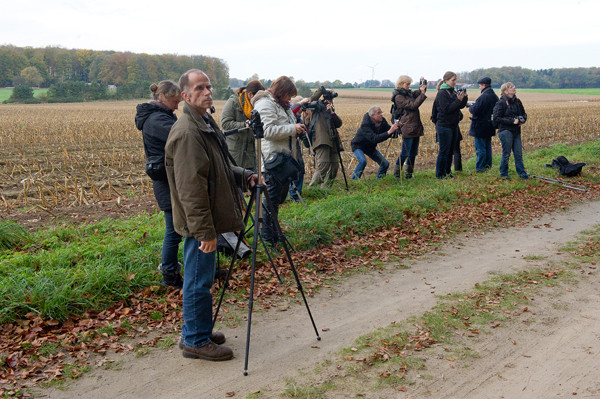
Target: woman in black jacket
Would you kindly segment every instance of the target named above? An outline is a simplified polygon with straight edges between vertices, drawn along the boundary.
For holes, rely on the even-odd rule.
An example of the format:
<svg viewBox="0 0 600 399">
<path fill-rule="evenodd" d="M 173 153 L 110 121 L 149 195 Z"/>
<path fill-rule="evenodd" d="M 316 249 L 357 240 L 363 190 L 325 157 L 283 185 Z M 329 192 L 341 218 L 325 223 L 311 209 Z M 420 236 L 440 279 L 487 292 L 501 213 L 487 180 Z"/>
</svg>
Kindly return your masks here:
<svg viewBox="0 0 600 399">
<path fill-rule="evenodd" d="M 521 102 L 516 96 L 516 88 L 513 83 L 507 82 L 501 86 L 501 98 L 496 104 L 493 110 L 493 117 L 498 126 L 498 134 L 502 147 L 502 155 L 500 165 L 500 175 L 502 178 L 509 179 L 508 170 L 508 164 L 510 157 L 511 151 L 513 151 L 516 171 L 521 179 L 527 180 L 529 177 L 525 170 L 523 162 L 522 153 L 521 127 L 527 120 L 527 115 Z"/>
<path fill-rule="evenodd" d="M 447 177 L 452 177 L 451 171 L 452 157 L 460 134 L 458 125 L 462 117 L 461 109 L 465 107 L 468 99 L 466 91 L 461 91 L 458 95 L 454 88 L 456 84 L 457 76 L 454 72 L 449 71 L 444 74 L 443 78 L 438 84 L 438 92 L 434 101 L 431 119 L 436 125 L 436 132 L 439 149 L 436 165 L 436 177 L 440 179 Z"/>
<path fill-rule="evenodd" d="M 174 113 L 181 101 L 181 91 L 178 85 L 172 81 L 166 80 L 150 86 L 153 97 L 151 101 L 137 105 L 136 111 L 135 122 L 137 129 L 142 131 L 144 148 L 146 159 L 146 172 L 153 181 L 153 190 L 160 209 L 164 212 L 165 224 L 165 235 L 163 241 L 161 263 L 158 267 L 163 276 L 162 284 L 182 289 L 182 278 L 180 273 L 181 265 L 178 261 L 178 248 L 182 238 L 173 228 L 173 221 L 169 186 L 164 165 L 165 151 L 165 145 L 171 128 L 177 119 Z"/>
</svg>

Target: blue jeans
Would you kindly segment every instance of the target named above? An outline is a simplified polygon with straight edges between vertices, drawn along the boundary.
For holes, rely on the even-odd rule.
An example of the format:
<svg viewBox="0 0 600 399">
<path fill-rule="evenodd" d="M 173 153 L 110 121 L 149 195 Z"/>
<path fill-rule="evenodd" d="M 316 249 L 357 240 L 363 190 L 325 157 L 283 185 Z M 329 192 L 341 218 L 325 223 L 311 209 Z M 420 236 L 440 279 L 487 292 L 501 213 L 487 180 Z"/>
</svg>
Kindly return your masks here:
<svg viewBox="0 0 600 399">
<path fill-rule="evenodd" d="M 165 227 L 165 235 L 163 240 L 161 260 L 162 264 L 161 271 L 168 273 L 179 273 L 178 258 L 178 253 L 179 245 L 183 238 L 174 230 L 172 211 L 164 211 Z"/>
<path fill-rule="evenodd" d="M 514 155 L 515 167 L 517 174 L 521 177 L 527 177 L 528 175 L 525 170 L 522 155 L 522 143 L 520 134 L 514 135 L 511 131 L 506 130 L 498 132 L 498 134 L 502 147 L 502 155 L 500 165 L 500 177 L 508 177 L 508 164 L 511 152 L 512 151 Z"/>
<path fill-rule="evenodd" d="M 414 167 L 415 161 L 418 151 L 420 141 L 420 137 L 416 137 L 412 138 L 402 138 L 402 147 L 400 157 L 396 161 L 396 165 L 403 165 L 408 158 L 408 165 L 411 171 Z"/>
<path fill-rule="evenodd" d="M 451 127 L 436 126 L 436 133 L 439 146 L 439 150 L 436 162 L 436 178 L 443 178 L 451 174 L 451 168 L 453 155 L 458 137 L 458 126 L 450 128 Z"/>
<path fill-rule="evenodd" d="M 353 173 L 351 178 L 355 180 L 359 179 L 362 175 L 365 168 L 367 164 L 367 160 L 364 152 L 360 149 L 356 149 L 353 153 L 357 159 L 358 163 Z M 385 176 L 389 167 L 389 163 L 377 149 L 373 154 L 368 154 L 368 156 L 380 166 L 377 175 L 377 179 Z"/>
<path fill-rule="evenodd" d="M 184 241 L 184 265 L 183 300 L 183 314 L 182 339 L 185 346 L 197 348 L 206 345 L 210 340 L 213 325 L 212 318 L 212 310 L 213 302 L 210 290 L 213 285 L 216 265 L 216 251 L 205 253 L 199 250 L 200 243 L 192 237 L 186 237 Z"/>
<path fill-rule="evenodd" d="M 492 164 L 492 148 L 491 137 L 485 137 L 487 138 L 479 137 L 474 137 L 474 144 L 476 152 L 477 157 L 476 162 L 476 171 L 481 172 L 485 171 L 491 168 Z"/>
</svg>

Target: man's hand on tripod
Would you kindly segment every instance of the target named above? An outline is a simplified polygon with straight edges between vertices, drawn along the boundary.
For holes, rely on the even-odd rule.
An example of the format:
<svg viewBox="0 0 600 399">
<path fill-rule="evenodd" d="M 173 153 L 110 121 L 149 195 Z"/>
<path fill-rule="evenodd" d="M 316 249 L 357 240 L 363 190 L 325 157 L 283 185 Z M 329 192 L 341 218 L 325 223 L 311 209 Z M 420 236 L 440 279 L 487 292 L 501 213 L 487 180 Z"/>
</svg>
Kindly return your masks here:
<svg viewBox="0 0 600 399">
<path fill-rule="evenodd" d="M 207 241 L 201 241 L 201 243 L 199 247 L 199 250 L 205 253 L 209 253 L 214 251 L 216 250 L 217 242 L 217 238 L 215 237 L 214 239 Z"/>
<path fill-rule="evenodd" d="M 253 174 L 249 176 L 247 180 L 248 186 L 251 188 L 253 188 L 259 183 L 258 178 L 258 174 Z M 261 176 L 261 182 L 264 186 L 264 180 Z"/>
</svg>

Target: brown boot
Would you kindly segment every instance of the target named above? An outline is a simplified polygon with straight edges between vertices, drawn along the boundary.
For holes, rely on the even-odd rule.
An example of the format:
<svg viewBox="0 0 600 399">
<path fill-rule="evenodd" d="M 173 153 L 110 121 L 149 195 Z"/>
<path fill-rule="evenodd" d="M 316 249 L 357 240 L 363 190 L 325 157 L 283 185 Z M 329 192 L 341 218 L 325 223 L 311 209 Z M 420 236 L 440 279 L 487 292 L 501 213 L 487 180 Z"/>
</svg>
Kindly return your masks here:
<svg viewBox="0 0 600 399">
<path fill-rule="evenodd" d="M 215 344 L 220 345 L 226 342 L 226 338 L 222 332 L 214 331 L 213 332 L 210 337 L 210 340 L 215 343 Z M 179 341 L 179 349 L 183 350 L 184 346 L 183 341 L 181 338 Z"/>
<path fill-rule="evenodd" d="M 194 348 L 183 345 L 183 349 L 182 354 L 184 358 L 203 359 L 213 361 L 220 361 L 229 360 L 233 358 L 233 351 L 229 348 L 224 346 L 220 346 L 216 344 L 209 340 L 209 343 L 199 348 Z"/>
</svg>

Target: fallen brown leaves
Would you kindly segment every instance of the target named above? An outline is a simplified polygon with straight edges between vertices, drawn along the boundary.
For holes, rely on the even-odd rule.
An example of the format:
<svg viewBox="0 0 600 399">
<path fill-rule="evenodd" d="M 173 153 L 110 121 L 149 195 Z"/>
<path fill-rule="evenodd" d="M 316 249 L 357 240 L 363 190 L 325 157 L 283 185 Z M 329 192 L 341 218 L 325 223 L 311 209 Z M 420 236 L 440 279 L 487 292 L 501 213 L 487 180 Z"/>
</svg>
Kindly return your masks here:
<svg viewBox="0 0 600 399">
<path fill-rule="evenodd" d="M 80 369 L 92 365 L 94 356 L 102 357 L 96 364 L 103 364 L 108 353 L 130 353 L 137 347 L 150 347 L 156 345 L 162 334 L 174 334 L 182 321 L 180 291 L 165 292 L 162 288 L 150 287 L 109 309 L 97 313 L 87 312 L 80 316 L 75 316 L 62 323 L 52 320 L 43 320 L 35 314 L 29 314 L 25 320 L 0 326 L 0 395 L 25 396 L 19 389 L 65 377 L 65 367 L 75 365 Z M 471 192 L 461 194 L 462 202 L 450 209 L 418 216 L 407 211 L 405 223 L 365 235 L 348 232 L 346 236 L 336 239 L 332 245 L 295 253 L 293 259 L 301 278 L 304 291 L 309 296 L 318 288 L 326 285 L 326 281 L 361 267 L 374 268 L 377 261 L 388 262 L 392 258 L 414 257 L 425 252 L 455 232 L 480 232 L 488 228 L 523 224 L 546 213 L 567 208 L 574 202 L 598 198 L 600 190 L 595 186 L 586 193 L 548 186 L 533 186 L 474 205 L 471 201 Z M 258 264 L 256 270 L 256 283 L 254 295 L 265 310 L 280 302 L 283 293 L 295 298 L 298 292 L 286 258 L 274 258 L 275 267 L 285 281 L 283 285 L 279 283 L 270 264 Z M 227 298 L 219 317 L 229 312 L 228 305 L 238 308 L 246 308 L 248 288 L 250 284 L 249 262 L 244 260 L 232 272 L 228 290 L 244 295 Z M 420 330 L 407 344 L 414 350 L 420 350 L 436 343 L 427 330 Z M 383 361 L 391 355 L 400 353 L 408 347 L 388 343 L 378 348 L 374 356 Z M 364 248 L 362 256 L 349 258 L 345 254 L 352 248 Z M 348 356 L 352 360 L 369 363 L 376 359 L 358 359 Z M 70 373 L 71 378 L 78 376 L 76 371 Z M 471 335 L 480 332 L 473 329 Z M 303 267 L 309 264 L 315 267 Z"/>
</svg>

